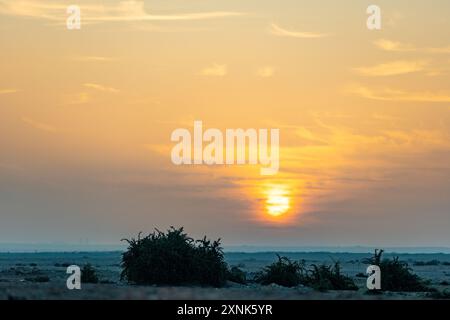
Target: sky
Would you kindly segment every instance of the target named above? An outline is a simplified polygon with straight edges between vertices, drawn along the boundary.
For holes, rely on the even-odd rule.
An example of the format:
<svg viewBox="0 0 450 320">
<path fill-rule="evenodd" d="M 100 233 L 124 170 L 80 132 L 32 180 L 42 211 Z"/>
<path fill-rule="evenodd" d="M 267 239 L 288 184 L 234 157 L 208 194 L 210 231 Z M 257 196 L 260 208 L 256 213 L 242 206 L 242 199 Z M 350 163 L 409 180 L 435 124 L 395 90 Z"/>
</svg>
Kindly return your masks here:
<svg viewBox="0 0 450 320">
<path fill-rule="evenodd" d="M 450 247 L 450 23 L 450 3 L 446 0 L 425 1 L 413 0 L 336 1 L 264 0 L 64 1 L 0 0 L 0 242 L 113 244 L 142 232 L 182 226 L 195 237 L 221 238 L 225 245 L 311 246 L 429 246 Z M 171 160 L 171 134 L 177 127 L 192 130 L 195 119 L 203 122 L 204 128 L 276 128 L 280 130 L 280 170 L 275 176 L 262 176 L 258 165 L 175 166 Z M 382 30 L 368 30 L 366 8 L 373 3 L 381 7 Z M 67 6 L 77 4 L 81 10 L 81 30 L 67 30 Z"/>
</svg>

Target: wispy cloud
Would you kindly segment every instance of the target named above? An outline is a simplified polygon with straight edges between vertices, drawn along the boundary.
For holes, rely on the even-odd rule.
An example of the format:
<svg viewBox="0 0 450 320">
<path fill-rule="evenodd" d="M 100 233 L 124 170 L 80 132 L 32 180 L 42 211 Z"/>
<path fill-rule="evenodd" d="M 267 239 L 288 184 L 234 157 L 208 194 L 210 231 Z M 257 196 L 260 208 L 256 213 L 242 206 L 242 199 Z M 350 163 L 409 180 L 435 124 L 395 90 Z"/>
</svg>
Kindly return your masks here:
<svg viewBox="0 0 450 320">
<path fill-rule="evenodd" d="M 379 39 L 374 42 L 374 43 L 376 47 L 385 51 L 402 52 L 415 51 L 416 49 L 415 47 L 409 44 L 405 44 L 400 42 L 388 40 L 386 39 Z"/>
<path fill-rule="evenodd" d="M 450 53 L 450 46 L 440 47 L 417 47 L 411 44 L 404 43 L 385 39 L 379 39 L 374 42 L 375 46 L 382 50 L 386 51 L 395 52 L 420 52 L 436 54 L 446 54 Z"/>
<path fill-rule="evenodd" d="M 54 126 L 38 121 L 35 120 L 27 117 L 23 117 L 21 120 L 28 125 L 34 128 L 35 129 L 51 133 L 54 133 L 58 131 Z"/>
<path fill-rule="evenodd" d="M 226 65 L 216 64 L 216 63 L 211 66 L 204 68 L 201 72 L 202 75 L 207 76 L 213 76 L 222 77 L 228 74 L 227 66 Z"/>
<path fill-rule="evenodd" d="M 0 95 L 10 94 L 18 92 L 18 90 L 16 89 L 0 89 Z"/>
<path fill-rule="evenodd" d="M 355 71 L 363 75 L 368 76 L 376 77 L 385 76 L 390 76 L 408 74 L 425 70 L 428 65 L 427 61 L 422 60 L 420 61 L 396 61 L 380 64 L 375 66 L 355 68 Z"/>
<path fill-rule="evenodd" d="M 87 88 L 93 89 L 99 91 L 114 93 L 118 93 L 119 91 L 120 90 L 111 87 L 107 87 L 99 84 L 93 83 L 84 83 L 83 86 Z"/>
<path fill-rule="evenodd" d="M 268 66 L 264 66 L 266 67 L 262 67 L 257 70 L 257 75 L 260 77 L 267 78 L 272 77 L 275 73 L 276 69 L 274 67 Z"/>
<path fill-rule="evenodd" d="M 90 4 L 87 2 L 81 5 L 83 17 L 82 22 L 110 22 L 143 21 L 175 21 L 200 20 L 240 16 L 245 14 L 240 12 L 224 11 L 216 11 L 189 13 L 167 14 L 162 15 L 156 14 L 151 14 L 146 11 L 144 1 L 130 0 L 117 2 L 113 4 Z M 15 16 L 29 17 L 57 21 L 65 21 L 67 4 L 55 3 L 54 1 L 28 0 L 0 0 L 0 14 Z"/>
<path fill-rule="evenodd" d="M 378 89 L 372 89 L 364 86 L 358 85 L 352 85 L 347 88 L 347 92 L 357 95 L 364 98 L 375 100 L 389 101 L 408 102 L 427 102 L 446 103 L 450 102 L 450 94 L 441 92 L 417 92 L 397 90 L 388 88 Z"/>
<path fill-rule="evenodd" d="M 298 31 L 288 30 L 281 27 L 274 23 L 272 23 L 269 28 L 269 30 L 270 34 L 278 36 L 286 37 L 301 38 L 306 39 L 323 38 L 329 36 L 329 34 L 320 33 L 314 32 L 310 32 Z"/>
</svg>

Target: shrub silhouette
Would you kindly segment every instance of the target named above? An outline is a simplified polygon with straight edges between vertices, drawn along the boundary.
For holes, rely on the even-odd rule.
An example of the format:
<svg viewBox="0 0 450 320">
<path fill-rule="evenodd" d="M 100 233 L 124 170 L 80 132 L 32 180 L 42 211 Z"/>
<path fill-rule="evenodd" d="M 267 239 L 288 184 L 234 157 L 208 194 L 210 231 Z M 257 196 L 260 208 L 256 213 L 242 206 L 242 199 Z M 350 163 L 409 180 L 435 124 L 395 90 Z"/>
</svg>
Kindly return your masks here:
<svg viewBox="0 0 450 320">
<path fill-rule="evenodd" d="M 246 273 L 236 266 L 234 266 L 228 271 L 227 276 L 227 280 L 241 284 L 247 284 Z"/>
<path fill-rule="evenodd" d="M 91 264 L 86 264 L 81 271 L 81 282 L 84 283 L 98 283 L 99 281 L 96 271 L 92 266 Z"/>
<path fill-rule="evenodd" d="M 408 263 L 401 261 L 400 262 L 397 256 L 392 259 L 382 259 L 383 250 L 375 250 L 374 255 L 370 258 L 362 260 L 365 263 L 379 266 L 381 271 L 381 291 L 406 292 L 429 292 L 433 290 L 428 287 L 428 283 L 415 274 L 411 272 L 412 270 L 408 265 Z"/>
<path fill-rule="evenodd" d="M 308 286 L 320 291 L 333 290 L 357 290 L 357 287 L 351 278 L 341 274 L 340 264 L 338 262 L 333 265 L 312 265 L 311 269 L 307 270 L 304 261 L 292 261 L 288 258 L 277 255 L 278 260 L 270 265 L 265 267 L 263 271 L 256 276 L 255 281 L 264 285 L 274 283 L 282 286 L 291 287 L 302 285 Z"/>
<path fill-rule="evenodd" d="M 320 265 L 312 265 L 312 269 L 308 273 L 305 284 L 306 285 L 320 291 L 335 290 L 358 290 L 358 288 L 354 282 L 353 279 L 341 273 L 341 267 L 339 262 L 335 262 L 335 265 L 328 265 L 324 264 Z"/>
<path fill-rule="evenodd" d="M 255 278 L 255 281 L 263 285 L 268 285 L 274 283 L 283 286 L 288 287 L 292 287 L 297 286 L 303 282 L 304 282 L 304 271 L 305 271 L 303 262 L 292 261 L 288 258 L 277 255 L 278 259 L 279 260 L 265 267 L 262 272 L 258 273 Z"/>
<path fill-rule="evenodd" d="M 195 240 L 187 236 L 183 228 L 176 229 L 172 226 L 166 233 L 158 230 L 141 239 L 140 234 L 137 239 L 123 239 L 129 243 L 128 249 L 122 256 L 122 268 L 121 279 L 133 284 L 150 285 L 190 285 L 194 284 L 201 285 L 208 285 L 218 287 L 225 285 L 227 273 L 227 266 L 224 260 L 223 252 L 219 240 L 212 242 L 205 237 L 200 240 Z"/>
</svg>

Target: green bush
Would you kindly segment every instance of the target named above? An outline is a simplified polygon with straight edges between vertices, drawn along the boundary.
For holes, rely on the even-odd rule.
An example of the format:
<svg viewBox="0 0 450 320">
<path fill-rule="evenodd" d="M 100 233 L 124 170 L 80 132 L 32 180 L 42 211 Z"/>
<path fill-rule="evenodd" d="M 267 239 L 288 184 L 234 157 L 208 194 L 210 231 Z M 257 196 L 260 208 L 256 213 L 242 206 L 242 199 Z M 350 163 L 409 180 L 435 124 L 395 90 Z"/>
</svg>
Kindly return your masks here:
<svg viewBox="0 0 450 320">
<path fill-rule="evenodd" d="M 134 284 L 149 285 L 191 285 L 193 284 L 220 287 L 225 284 L 227 275 L 227 266 L 224 260 L 223 252 L 219 240 L 212 242 L 205 237 L 200 240 L 194 240 L 184 233 L 183 228 L 177 229 L 172 227 L 166 232 L 156 231 L 143 238 L 139 235 L 137 239 L 124 239 L 129 245 L 127 250 L 123 253 L 121 265 L 123 269 L 121 275 L 122 279 Z"/>
<path fill-rule="evenodd" d="M 382 259 L 383 250 L 375 250 L 375 254 L 370 258 L 364 259 L 364 263 L 379 266 L 381 271 L 381 291 L 406 292 L 428 292 L 432 289 L 428 288 L 428 283 L 415 274 L 411 272 L 412 270 L 408 265 L 408 263 L 401 261 L 400 262 L 397 256 L 392 259 Z"/>
<path fill-rule="evenodd" d="M 288 287 L 292 287 L 297 286 L 304 281 L 304 271 L 305 271 L 303 262 L 292 261 L 288 258 L 277 255 L 278 259 L 279 260 L 265 267 L 262 272 L 258 273 L 255 278 L 255 281 L 263 285 L 268 285 L 274 283 L 283 286 Z"/>
<path fill-rule="evenodd" d="M 91 264 L 86 264 L 81 271 L 81 282 L 84 283 L 98 283 L 99 281 L 96 271 L 92 266 Z"/>
<path fill-rule="evenodd" d="M 247 284 L 246 273 L 236 266 L 234 266 L 228 271 L 227 276 L 227 280 L 237 283 L 242 284 Z"/>
<path fill-rule="evenodd" d="M 320 291 L 335 290 L 358 290 L 358 288 L 354 282 L 352 278 L 342 274 L 340 264 L 341 263 L 337 262 L 333 265 L 327 265 L 323 264 L 318 266 L 316 265 L 312 265 L 312 270 L 309 271 L 306 280 L 305 285 L 309 286 L 315 289 Z"/>
</svg>

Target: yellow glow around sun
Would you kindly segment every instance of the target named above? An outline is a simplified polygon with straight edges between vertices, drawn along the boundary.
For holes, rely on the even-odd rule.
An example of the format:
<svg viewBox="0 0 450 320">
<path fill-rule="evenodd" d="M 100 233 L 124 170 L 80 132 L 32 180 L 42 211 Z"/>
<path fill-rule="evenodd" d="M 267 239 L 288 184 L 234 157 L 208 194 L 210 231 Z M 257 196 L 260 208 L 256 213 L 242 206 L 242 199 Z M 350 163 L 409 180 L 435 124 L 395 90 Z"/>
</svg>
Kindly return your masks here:
<svg viewBox="0 0 450 320">
<path fill-rule="evenodd" d="M 282 188 L 277 187 L 273 187 L 267 191 L 266 209 L 268 214 L 274 217 L 280 216 L 286 213 L 290 208 L 290 199 L 287 193 L 287 191 Z"/>
</svg>

